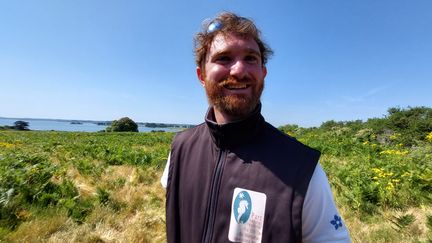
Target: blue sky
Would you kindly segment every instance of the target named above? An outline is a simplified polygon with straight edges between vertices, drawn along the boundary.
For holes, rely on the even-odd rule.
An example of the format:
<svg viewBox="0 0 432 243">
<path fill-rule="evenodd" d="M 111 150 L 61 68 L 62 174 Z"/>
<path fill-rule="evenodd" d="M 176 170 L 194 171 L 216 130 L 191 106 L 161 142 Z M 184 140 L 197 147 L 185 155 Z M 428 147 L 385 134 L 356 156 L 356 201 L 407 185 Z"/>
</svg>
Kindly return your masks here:
<svg viewBox="0 0 432 243">
<path fill-rule="evenodd" d="M 197 124 L 203 121 L 204 114 L 208 106 L 204 91 L 196 78 L 192 46 L 193 35 L 200 29 L 201 22 L 223 10 L 233 11 L 243 16 L 254 19 L 263 32 L 263 37 L 276 52 L 267 65 L 268 73 L 262 99 L 264 115 L 267 121 L 277 126 L 290 123 L 305 126 L 317 126 L 328 120 L 353 120 L 384 116 L 389 107 L 432 106 L 432 1 L 365 0 L 359 1 L 333 0 L 298 1 L 212 0 L 176 1 L 172 0 L 144 1 L 83 0 L 65 1 L 0 1 L 0 117 L 111 120 L 129 115 L 134 121 Z"/>
</svg>

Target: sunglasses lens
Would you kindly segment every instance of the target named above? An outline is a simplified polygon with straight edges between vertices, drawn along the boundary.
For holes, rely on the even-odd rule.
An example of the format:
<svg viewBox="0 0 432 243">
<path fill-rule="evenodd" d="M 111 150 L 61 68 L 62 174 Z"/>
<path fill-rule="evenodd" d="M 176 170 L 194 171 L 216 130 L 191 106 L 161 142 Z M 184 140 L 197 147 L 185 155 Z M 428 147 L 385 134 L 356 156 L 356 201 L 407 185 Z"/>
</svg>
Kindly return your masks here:
<svg viewBox="0 0 432 243">
<path fill-rule="evenodd" d="M 222 27 L 222 23 L 218 21 L 213 21 L 208 27 L 208 33 L 211 33 L 215 31 L 220 30 Z"/>
</svg>

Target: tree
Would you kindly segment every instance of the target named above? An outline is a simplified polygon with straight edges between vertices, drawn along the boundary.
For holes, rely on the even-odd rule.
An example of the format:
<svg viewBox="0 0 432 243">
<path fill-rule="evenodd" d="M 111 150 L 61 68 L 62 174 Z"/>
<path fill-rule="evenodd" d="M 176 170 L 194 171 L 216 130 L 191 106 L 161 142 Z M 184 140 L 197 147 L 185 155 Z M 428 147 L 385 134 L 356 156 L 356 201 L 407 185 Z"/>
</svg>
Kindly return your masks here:
<svg viewBox="0 0 432 243">
<path fill-rule="evenodd" d="M 382 135 L 381 137 L 388 137 L 393 136 L 394 144 L 402 144 L 408 147 L 416 144 L 418 141 L 425 140 L 428 133 L 432 132 L 432 108 L 422 106 L 420 107 L 411 107 L 405 108 L 393 107 L 388 109 L 388 114 L 383 118 L 376 118 L 368 119 L 365 125 L 374 130 L 374 133 Z"/>
<path fill-rule="evenodd" d="M 114 120 L 110 126 L 105 130 L 108 132 L 138 132 L 138 126 L 133 120 L 128 117 L 123 117 L 118 120 Z"/>
<path fill-rule="evenodd" d="M 28 125 L 29 127 L 29 123 L 24 121 L 15 121 L 14 124 L 14 129 L 19 130 L 29 130 Z"/>
<path fill-rule="evenodd" d="M 423 107 L 409 107 L 405 109 L 397 108 L 392 108 L 388 109 L 387 123 L 389 128 L 401 134 L 400 141 L 407 145 L 414 145 L 416 140 L 425 140 L 428 133 L 432 131 L 432 108 L 421 106 Z"/>
<path fill-rule="evenodd" d="M 299 128 L 299 126 L 295 124 L 288 124 L 286 125 L 278 127 L 280 128 L 278 129 L 282 131 L 282 132 L 287 133 L 292 135 L 296 133 Z"/>
<path fill-rule="evenodd" d="M 336 122 L 335 120 L 328 120 L 330 121 L 323 122 L 320 127 L 322 129 L 326 130 L 330 130 L 334 127 L 340 127 L 344 126 L 343 122 L 339 121 L 340 122 Z"/>
</svg>

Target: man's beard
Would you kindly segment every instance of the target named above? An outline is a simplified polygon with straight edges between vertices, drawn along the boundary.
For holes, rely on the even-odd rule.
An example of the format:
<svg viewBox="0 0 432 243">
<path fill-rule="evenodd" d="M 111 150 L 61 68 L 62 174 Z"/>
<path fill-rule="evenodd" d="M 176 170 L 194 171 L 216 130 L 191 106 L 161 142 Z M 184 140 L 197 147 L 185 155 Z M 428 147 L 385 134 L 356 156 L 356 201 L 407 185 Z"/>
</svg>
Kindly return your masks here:
<svg viewBox="0 0 432 243">
<path fill-rule="evenodd" d="M 257 80 L 253 81 L 249 79 L 244 80 L 240 81 L 232 76 L 230 76 L 224 80 L 220 82 L 206 82 L 205 88 L 209 103 L 216 109 L 223 113 L 236 118 L 242 118 L 248 115 L 256 108 L 260 101 L 260 99 L 264 86 L 264 80 Z M 251 86 L 251 94 L 224 94 L 226 88 L 223 86 L 228 85 L 241 84 L 245 83 Z"/>
</svg>

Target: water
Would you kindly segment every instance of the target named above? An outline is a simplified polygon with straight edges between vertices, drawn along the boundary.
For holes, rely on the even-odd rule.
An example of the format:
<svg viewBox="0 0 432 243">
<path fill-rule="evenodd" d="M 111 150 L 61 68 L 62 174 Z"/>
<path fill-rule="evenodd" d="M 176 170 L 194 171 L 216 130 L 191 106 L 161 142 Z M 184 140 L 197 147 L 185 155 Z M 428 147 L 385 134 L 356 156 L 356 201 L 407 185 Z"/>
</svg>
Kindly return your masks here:
<svg viewBox="0 0 432 243">
<path fill-rule="evenodd" d="M 95 120 L 94 122 L 87 121 L 89 122 L 79 121 L 83 124 L 71 124 L 71 121 L 52 120 L 46 119 L 28 119 L 6 118 L 0 118 L 0 126 L 13 126 L 15 121 L 19 120 L 29 122 L 29 130 L 45 130 L 49 131 L 50 130 L 58 131 L 91 132 L 96 132 L 107 129 L 107 125 L 97 125 Z M 162 128 L 151 128 L 139 125 L 138 129 L 140 133 L 141 132 L 150 132 L 153 130 L 161 130 L 171 132 L 176 132 L 183 129 L 178 127 Z"/>
</svg>

